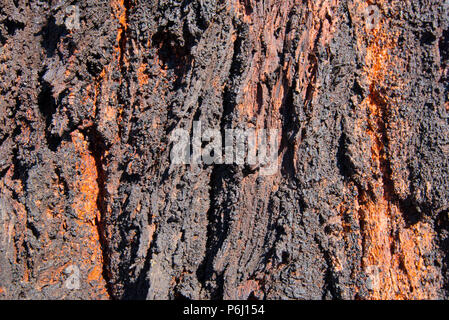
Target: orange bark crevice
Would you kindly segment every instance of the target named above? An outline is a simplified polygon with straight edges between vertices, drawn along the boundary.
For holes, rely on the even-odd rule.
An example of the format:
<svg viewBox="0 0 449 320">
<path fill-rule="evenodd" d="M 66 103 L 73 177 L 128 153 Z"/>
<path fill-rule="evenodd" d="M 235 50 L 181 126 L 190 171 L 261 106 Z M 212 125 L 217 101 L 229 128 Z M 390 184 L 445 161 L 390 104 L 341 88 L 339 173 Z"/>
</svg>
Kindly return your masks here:
<svg viewBox="0 0 449 320">
<path fill-rule="evenodd" d="M 371 141 L 371 166 L 368 178 L 370 191 L 366 190 L 359 190 L 359 198 L 356 202 L 361 226 L 363 255 L 362 262 L 362 269 L 367 274 L 370 285 L 370 299 L 427 299 L 436 297 L 436 291 L 423 288 L 427 276 L 431 271 L 423 261 L 423 256 L 432 250 L 435 235 L 428 223 L 421 221 L 409 227 L 406 222 L 394 190 L 395 186 L 392 177 L 392 170 L 388 157 L 388 125 L 390 109 L 395 107 L 397 102 L 384 93 L 382 89 L 395 90 L 404 84 L 404 80 L 397 77 L 393 69 L 402 62 L 393 53 L 397 45 L 395 41 L 398 35 L 391 31 L 386 31 L 386 25 L 380 21 L 379 25 L 371 31 L 367 31 L 368 46 L 366 56 L 366 67 L 365 72 L 370 90 L 369 94 L 360 106 L 362 112 L 366 111 L 367 135 Z"/>
<path fill-rule="evenodd" d="M 77 222 L 80 227 L 80 232 L 83 234 L 87 233 L 88 237 L 84 242 L 85 248 L 81 249 L 83 259 L 80 268 L 82 270 L 89 270 L 87 277 L 88 282 L 93 286 L 98 286 L 105 297 L 109 296 L 106 288 L 107 284 L 103 276 L 104 265 L 103 254 L 100 238 L 99 224 L 102 218 L 101 211 L 98 206 L 98 201 L 100 194 L 100 189 L 98 184 L 99 174 L 95 157 L 90 153 L 88 143 L 82 133 L 75 131 L 71 136 L 76 151 L 80 159 L 77 165 L 77 171 L 79 174 L 75 182 L 74 189 L 76 195 L 72 205 L 78 218 Z"/>
<path fill-rule="evenodd" d="M 118 59 L 121 70 L 127 62 L 125 54 L 127 42 L 128 22 L 128 12 L 131 7 L 130 0 L 112 0 L 111 5 L 113 10 L 113 14 L 118 20 L 119 24 L 119 28 L 117 34 L 117 42 L 116 51 L 118 55 Z"/>
</svg>

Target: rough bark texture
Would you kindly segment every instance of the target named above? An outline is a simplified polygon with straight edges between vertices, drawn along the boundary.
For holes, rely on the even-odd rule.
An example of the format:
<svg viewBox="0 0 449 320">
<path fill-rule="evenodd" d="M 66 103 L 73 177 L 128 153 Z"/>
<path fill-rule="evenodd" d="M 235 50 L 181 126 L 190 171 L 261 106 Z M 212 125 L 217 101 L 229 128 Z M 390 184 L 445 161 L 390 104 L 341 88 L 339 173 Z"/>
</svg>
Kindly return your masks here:
<svg viewBox="0 0 449 320">
<path fill-rule="evenodd" d="M 165 299 L 334 299 L 432 299 L 449 297 L 449 85 L 449 19 L 447 0 L 369 0 L 184 0 L 80 0 L 76 1 L 0 0 L 0 298 Z M 213 129 L 246 127 L 279 129 L 279 172 L 263 177 L 257 169 L 234 165 L 173 166 L 170 161 L 170 132 L 179 127 L 190 128 L 195 120 Z M 68 5 L 77 5 L 80 13 L 80 30 L 66 28 Z M 64 284 L 70 276 L 70 265 L 79 269 L 80 289 L 71 290 Z"/>
</svg>

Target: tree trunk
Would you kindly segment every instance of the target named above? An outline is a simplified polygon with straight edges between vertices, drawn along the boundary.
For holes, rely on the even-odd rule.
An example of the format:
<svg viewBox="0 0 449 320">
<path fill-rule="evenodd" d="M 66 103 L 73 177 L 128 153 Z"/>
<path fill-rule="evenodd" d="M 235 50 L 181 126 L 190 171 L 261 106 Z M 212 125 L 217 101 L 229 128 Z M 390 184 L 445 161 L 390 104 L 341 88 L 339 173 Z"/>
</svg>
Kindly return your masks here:
<svg viewBox="0 0 449 320">
<path fill-rule="evenodd" d="M 73 299 L 424 299 L 448 298 L 449 291 L 449 5 L 441 0 L 376 1 L 336 0 L 224 0 L 196 1 L 86 0 L 74 1 L 2 0 L 0 10 L 0 298 Z M 278 169 L 272 174 L 262 174 L 262 167 L 236 163 L 176 165 L 171 158 L 173 132 L 183 128 L 189 135 L 196 123 L 224 134 L 229 128 L 278 129 Z"/>
</svg>

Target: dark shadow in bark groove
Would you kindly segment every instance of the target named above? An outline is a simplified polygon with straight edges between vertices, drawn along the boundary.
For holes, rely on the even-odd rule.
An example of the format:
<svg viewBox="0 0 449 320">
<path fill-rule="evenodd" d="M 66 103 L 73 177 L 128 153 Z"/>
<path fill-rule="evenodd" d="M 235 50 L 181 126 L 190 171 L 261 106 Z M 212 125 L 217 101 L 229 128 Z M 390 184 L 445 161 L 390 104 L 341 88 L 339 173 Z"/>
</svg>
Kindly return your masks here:
<svg viewBox="0 0 449 320">
<path fill-rule="evenodd" d="M 347 152 L 348 144 L 348 140 L 346 134 L 343 132 L 339 138 L 337 156 L 337 166 L 339 170 L 340 175 L 344 177 L 346 179 L 352 175 L 354 171 L 352 163 L 348 155 L 348 150 Z"/>
<path fill-rule="evenodd" d="M 35 35 L 38 36 L 42 36 L 41 45 L 46 50 L 46 54 L 49 59 L 54 56 L 58 44 L 61 38 L 68 35 L 68 31 L 65 25 L 57 25 L 55 19 L 52 15 L 47 21 L 47 24 L 41 29 L 42 30 Z"/>
<path fill-rule="evenodd" d="M 46 68 L 40 73 L 39 78 L 40 86 L 41 90 L 38 97 L 38 104 L 39 110 L 45 120 L 45 136 L 47 141 L 47 145 L 50 150 L 56 151 L 61 142 L 61 138 L 54 136 L 51 132 L 51 128 L 53 116 L 56 112 L 57 108 L 57 103 L 53 95 L 53 88 L 50 83 L 49 83 L 42 78 L 46 71 Z"/>
<path fill-rule="evenodd" d="M 212 171 L 210 181 L 210 207 L 207 213 L 208 219 L 206 250 L 204 255 L 204 259 L 199 266 L 197 270 L 197 277 L 206 290 L 210 290 L 211 298 L 215 299 L 219 299 L 223 298 L 223 286 L 224 282 L 222 274 L 216 274 L 213 265 L 215 258 L 222 247 L 230 229 L 230 217 L 232 209 L 232 199 L 227 198 L 222 204 L 217 197 L 217 195 L 229 194 L 224 189 L 224 180 L 232 179 L 232 169 L 228 166 L 215 166 Z M 214 274 L 217 278 L 215 279 L 216 287 L 211 289 L 206 282 L 212 280 Z"/>
<path fill-rule="evenodd" d="M 294 102 L 293 91 L 295 84 L 289 86 L 286 79 L 284 79 L 284 89 L 286 93 L 283 99 L 281 110 L 280 110 L 283 117 L 282 126 L 282 134 L 280 146 L 280 154 L 284 153 L 281 166 L 281 174 L 286 178 L 292 181 L 295 179 L 295 163 L 294 165 L 295 154 L 296 138 L 300 129 L 300 123 L 298 120 Z"/>
</svg>

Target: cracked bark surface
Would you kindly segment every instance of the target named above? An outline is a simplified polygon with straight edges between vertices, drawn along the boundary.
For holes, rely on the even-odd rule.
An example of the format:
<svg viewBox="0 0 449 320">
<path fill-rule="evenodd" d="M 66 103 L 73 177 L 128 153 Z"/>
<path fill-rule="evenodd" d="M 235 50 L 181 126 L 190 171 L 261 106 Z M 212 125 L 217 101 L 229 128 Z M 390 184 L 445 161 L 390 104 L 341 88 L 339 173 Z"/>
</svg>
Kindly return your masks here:
<svg viewBox="0 0 449 320">
<path fill-rule="evenodd" d="M 204 1 L 82 0 L 76 1 L 0 0 L 0 298 L 9 299 L 447 299 L 449 291 L 449 27 L 448 2 L 433 0 L 384 1 L 326 0 L 218 0 Z M 193 121 L 201 121 L 203 126 L 223 132 L 227 128 L 279 128 L 279 172 L 263 177 L 258 170 L 236 165 L 173 166 L 170 162 L 170 132 L 181 127 L 192 129 Z M 80 15 L 80 30 L 69 30 L 65 22 L 68 5 L 77 5 Z M 66 288 L 70 266 L 78 268 L 81 288 L 74 290 Z"/>
</svg>

